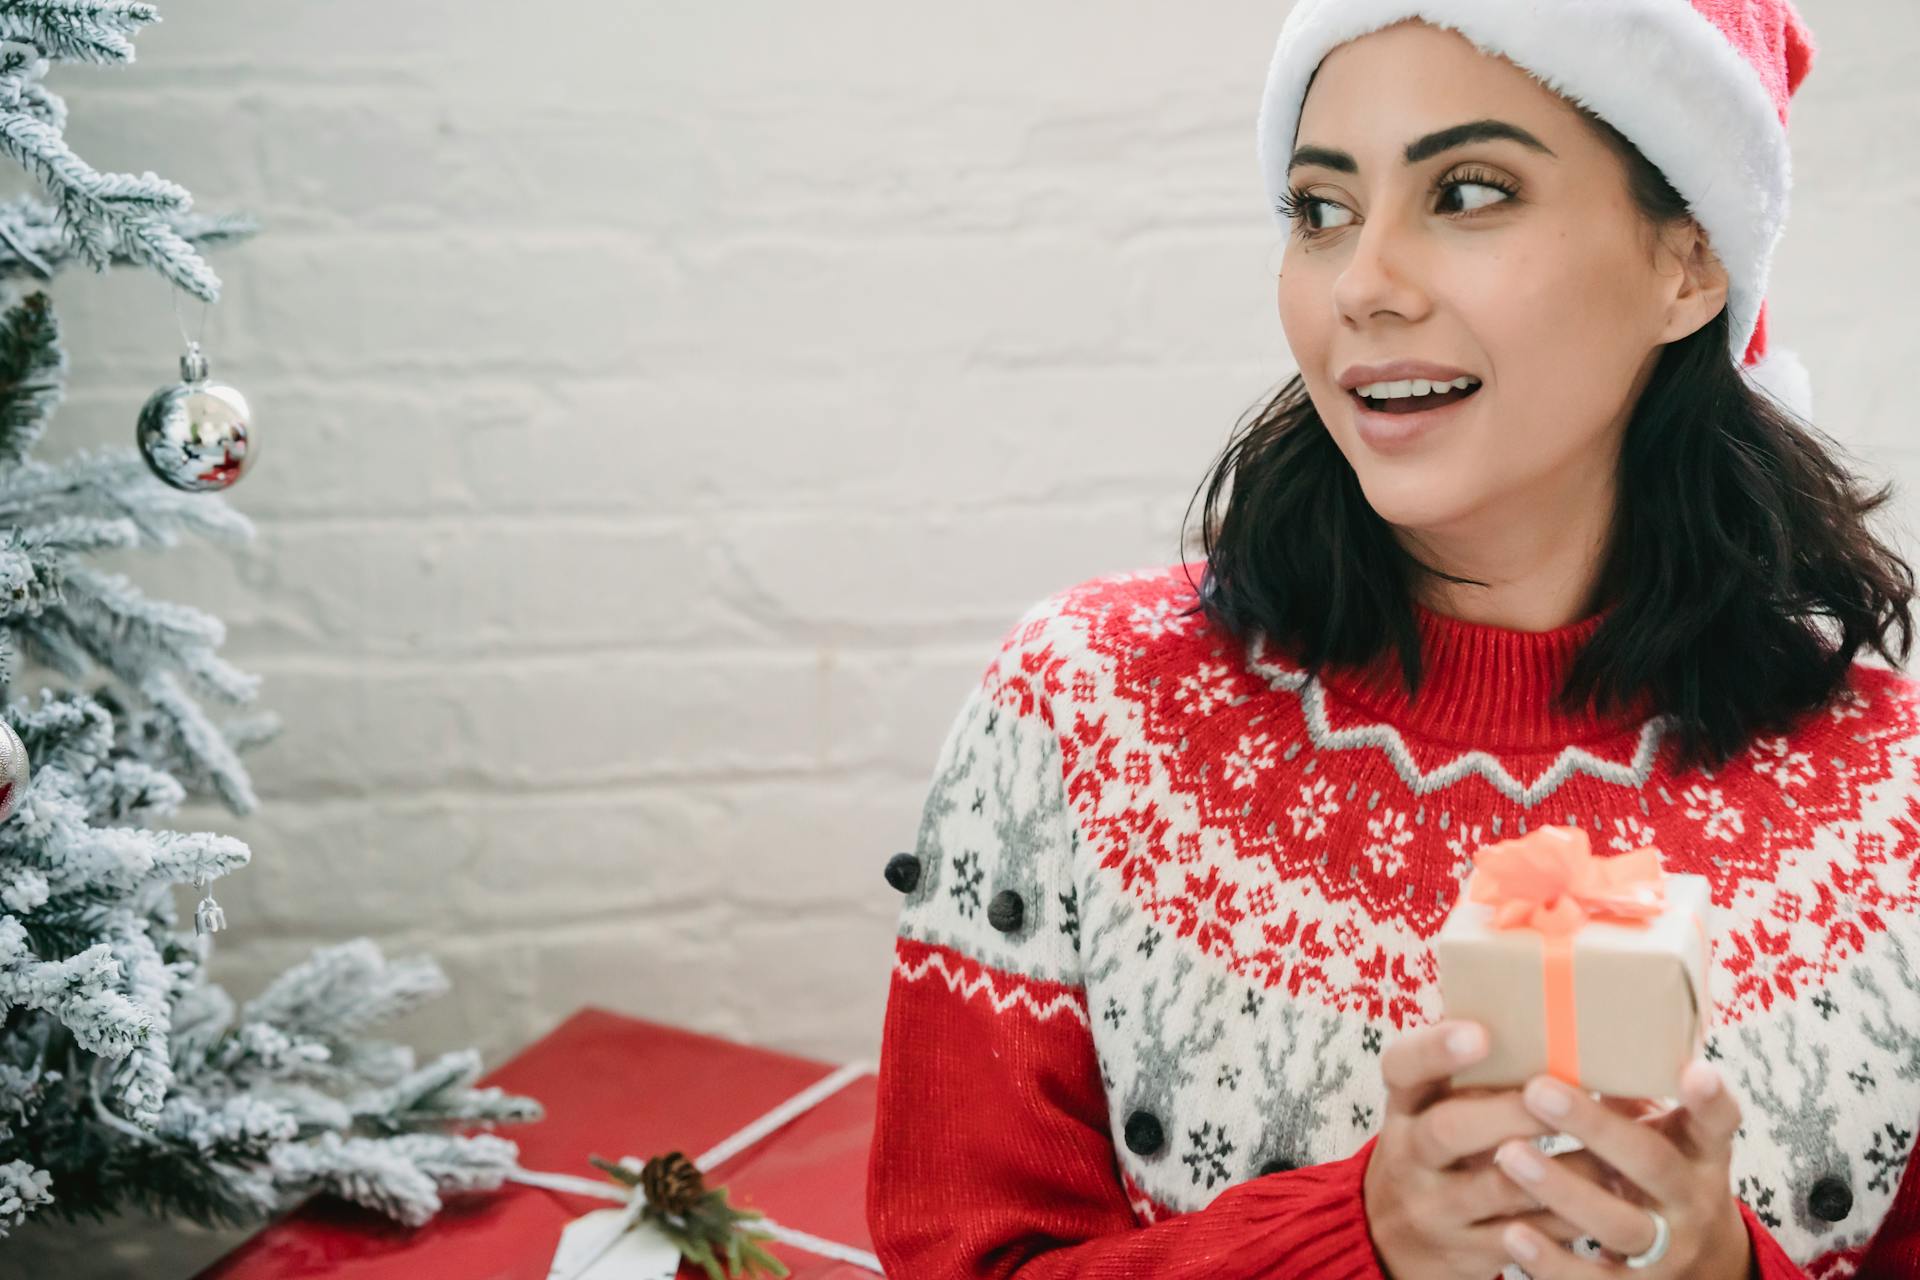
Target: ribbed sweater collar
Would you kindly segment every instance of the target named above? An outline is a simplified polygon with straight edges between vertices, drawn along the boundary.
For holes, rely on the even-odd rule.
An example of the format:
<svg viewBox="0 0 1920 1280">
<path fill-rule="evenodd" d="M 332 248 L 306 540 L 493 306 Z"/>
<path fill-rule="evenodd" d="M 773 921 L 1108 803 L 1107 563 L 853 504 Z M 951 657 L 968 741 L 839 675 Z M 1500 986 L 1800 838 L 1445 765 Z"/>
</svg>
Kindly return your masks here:
<svg viewBox="0 0 1920 1280">
<path fill-rule="evenodd" d="M 1571 712 L 1558 709 L 1553 702 L 1581 649 L 1607 617 L 1611 607 L 1555 629 L 1533 632 L 1464 621 L 1413 603 L 1422 656 L 1422 682 L 1413 697 L 1407 694 L 1396 650 L 1391 649 L 1366 668 L 1325 668 L 1321 680 L 1334 698 L 1417 735 L 1467 747 L 1519 751 L 1555 750 L 1566 745 L 1636 732 L 1651 713 L 1650 700 L 1643 695 L 1629 708 L 1598 716 L 1589 709 Z"/>
</svg>

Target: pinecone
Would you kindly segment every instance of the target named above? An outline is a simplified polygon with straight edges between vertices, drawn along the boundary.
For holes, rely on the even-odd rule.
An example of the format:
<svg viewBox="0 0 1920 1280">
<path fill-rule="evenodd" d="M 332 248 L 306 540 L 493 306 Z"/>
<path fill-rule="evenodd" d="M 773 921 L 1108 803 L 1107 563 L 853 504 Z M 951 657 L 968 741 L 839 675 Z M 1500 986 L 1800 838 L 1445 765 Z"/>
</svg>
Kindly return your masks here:
<svg viewBox="0 0 1920 1280">
<path fill-rule="evenodd" d="M 640 1175 L 640 1186 L 648 1202 L 661 1211 L 676 1216 L 683 1216 L 706 1193 L 700 1170 L 678 1150 L 648 1159 Z"/>
</svg>

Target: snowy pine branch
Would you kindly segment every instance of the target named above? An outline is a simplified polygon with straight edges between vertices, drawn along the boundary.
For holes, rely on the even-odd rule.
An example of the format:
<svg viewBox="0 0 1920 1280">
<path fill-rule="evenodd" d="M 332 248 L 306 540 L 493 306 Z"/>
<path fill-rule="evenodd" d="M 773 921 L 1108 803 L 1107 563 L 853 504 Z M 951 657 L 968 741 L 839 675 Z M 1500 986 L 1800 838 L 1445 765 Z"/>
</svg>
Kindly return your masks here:
<svg viewBox="0 0 1920 1280">
<path fill-rule="evenodd" d="M 29 195 L 0 203 L 0 278 L 32 274 L 42 278 L 55 273 L 78 256 L 78 249 L 67 239 L 57 207 Z M 190 211 L 171 217 L 172 230 L 197 250 L 246 240 L 258 231 L 258 223 L 249 216 L 237 214 L 208 215 Z M 108 245 L 115 265 L 137 264 L 140 260 L 123 249 L 116 251 Z"/>
<path fill-rule="evenodd" d="M 128 37 L 139 26 L 159 19 L 153 5 L 112 0 L 0 0 L 0 150 L 16 161 L 49 195 L 61 237 L 99 272 L 121 259 L 145 264 L 182 289 L 210 302 L 219 298 L 220 280 L 175 222 L 190 209 L 191 197 L 186 189 L 155 174 L 100 173 L 72 150 L 64 139 L 67 107 L 40 82 L 52 61 L 101 63 L 132 62 L 135 49 Z M 54 266 L 10 234 L 13 227 L 0 220 L 0 235 L 8 239 L 15 257 L 47 276 Z"/>
<path fill-rule="evenodd" d="M 472 1083 L 483 1073 L 478 1053 L 468 1049 L 448 1052 L 434 1062 L 392 1084 L 368 1091 L 350 1102 L 354 1116 L 381 1131 L 394 1132 L 484 1123 L 520 1122 L 539 1118 L 540 1109 L 528 1099 L 513 1097 L 497 1087 L 471 1088 Z"/>
<path fill-rule="evenodd" d="M 163 748 L 176 770 L 217 795 L 234 813 L 247 814 L 258 806 L 249 775 L 232 746 L 195 701 L 186 694 L 173 674 L 164 670 L 152 670 L 139 687 L 154 709 L 148 723 L 163 740 Z M 198 659 L 208 665 L 206 672 L 218 675 L 233 671 L 222 662 L 205 654 Z M 210 688 L 222 688 L 210 679 L 202 681 Z"/>
<path fill-rule="evenodd" d="M 99 552 L 177 546 L 183 533 L 238 547 L 254 538 L 254 525 L 217 495 L 179 492 L 156 478 L 136 451 L 80 451 L 51 464 L 32 457 L 63 398 L 69 365 L 45 294 L 5 299 L 0 332 L 0 711 L 28 751 L 32 779 L 0 826 L 0 1241 L 31 1213 L 73 1218 L 138 1207 L 211 1225 L 253 1223 L 316 1191 L 334 1192 L 414 1225 L 434 1214 L 449 1193 L 497 1188 L 518 1157 L 511 1141 L 454 1130 L 539 1118 L 537 1102 L 476 1086 L 479 1055 L 457 1050 L 420 1067 L 408 1045 L 369 1037 L 368 1029 L 444 992 L 447 980 L 429 957 L 389 961 L 367 938 L 320 949 L 241 1008 L 205 976 L 212 936 L 181 930 L 174 886 L 214 881 L 247 865 L 252 852 L 233 836 L 157 828 L 191 794 L 214 795 L 239 814 L 258 803 L 239 754 L 279 732 L 279 717 L 260 711 L 216 725 L 195 697 L 250 707 L 260 681 L 220 657 L 226 626 L 204 610 L 150 598 L 125 577 L 86 563 Z M 199 251 L 253 235 L 251 218 L 195 214 L 187 190 L 154 174 L 100 173 L 65 143 L 68 104 L 42 81 L 52 62 L 131 63 L 134 31 L 159 17 L 153 5 L 125 0 L 0 0 L 0 145 L 45 191 L 0 202 L 0 294 L 19 276 L 47 277 L 73 262 L 144 267 L 211 302 L 220 284 Z M 76 683 L 106 677 L 91 690 L 41 688 L 37 701 L 7 700 L 20 658 L 31 658 Z"/>
<path fill-rule="evenodd" d="M 30 43 L 38 47 L 46 57 L 57 61 L 92 63 L 129 63 L 135 61 L 135 48 L 127 37 L 143 25 L 160 21 L 156 6 L 136 0 L 9 0 L 0 6 L 0 38 Z"/>
<path fill-rule="evenodd" d="M 47 295 L 36 292 L 7 314 L 0 324 L 0 467 L 12 467 L 22 463 L 45 430 L 50 416 L 63 398 L 67 361 Z"/>
<path fill-rule="evenodd" d="M 61 132 L 31 111 L 0 107 L 0 150 L 16 161 L 53 197 L 64 229 L 93 268 L 102 272 L 112 265 L 116 252 L 146 264 L 183 289 L 210 302 L 219 297 L 220 280 L 190 244 L 168 226 L 169 219 L 189 208 L 191 198 L 185 189 L 150 172 L 138 175 L 99 173 L 68 147 Z"/>
<path fill-rule="evenodd" d="M 462 1137 L 434 1134 L 410 1134 L 384 1139 L 349 1138 L 326 1132 L 313 1142 L 279 1147 L 274 1156 L 274 1173 L 284 1186 L 299 1192 L 324 1190 L 416 1227 L 439 1210 L 443 1193 L 496 1189 L 517 1160 L 517 1147 L 511 1142 L 486 1134 Z"/>
<path fill-rule="evenodd" d="M 48 1188 L 51 1176 L 47 1171 L 34 1168 L 24 1160 L 14 1159 L 0 1166 L 0 1235 L 9 1227 L 18 1225 L 34 1209 L 53 1200 Z"/>
<path fill-rule="evenodd" d="M 185 494 L 157 480 L 137 454 L 83 450 L 54 464 L 30 462 L 12 472 L 0 473 L 0 524 L 27 526 L 74 515 L 89 515 L 105 521 L 125 521 L 130 527 L 120 545 L 162 548 L 176 546 L 181 531 L 232 544 L 243 544 L 255 537 L 255 526 L 243 513 L 223 502 L 208 502 L 205 494 Z"/>
<path fill-rule="evenodd" d="M 359 938 L 316 950 L 307 960 L 285 971 L 245 1006 L 243 1016 L 327 1043 L 347 1042 L 372 1026 L 400 1015 L 447 991 L 447 982 L 440 966 L 427 956 L 389 962 L 370 939 Z"/>
<path fill-rule="evenodd" d="M 39 960 L 28 946 L 25 929 L 15 917 L 0 915 L 0 1011 L 19 1006 L 55 1013 L 83 1048 L 102 1057 L 121 1058 L 150 1034 L 152 1018 L 118 989 L 122 976 L 108 943 L 102 942 L 79 954 L 60 960 Z"/>
</svg>

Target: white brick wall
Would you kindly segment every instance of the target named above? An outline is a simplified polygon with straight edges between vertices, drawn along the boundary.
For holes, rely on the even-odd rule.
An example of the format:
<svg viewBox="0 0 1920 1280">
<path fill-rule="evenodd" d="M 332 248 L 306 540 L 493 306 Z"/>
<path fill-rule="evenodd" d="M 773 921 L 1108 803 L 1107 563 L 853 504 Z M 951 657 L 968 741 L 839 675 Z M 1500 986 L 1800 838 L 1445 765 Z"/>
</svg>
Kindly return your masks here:
<svg viewBox="0 0 1920 1280">
<path fill-rule="evenodd" d="M 258 469 L 232 496 L 263 528 L 248 554 L 198 548 L 117 562 L 155 593 L 215 610 L 288 730 L 251 761 L 265 807 L 245 822 L 200 805 L 179 820 L 247 839 L 255 863 L 219 886 L 228 917 L 215 975 L 243 997 L 314 945 L 367 931 L 396 953 L 431 950 L 456 990 L 398 1030 L 428 1052 L 475 1043 L 493 1065 L 586 1001 L 832 1059 L 876 1052 L 896 898 L 879 876 L 887 855 L 910 844 L 938 739 L 1011 618 L 1042 593 L 1098 572 L 1173 559 L 1186 502 L 1239 414 L 1290 371 L 1264 268 L 1276 240 L 1254 161 L 1253 113 L 1284 4 L 980 5 L 587 2 L 541 13 L 499 0 L 333 0 L 324 6 L 167 0 L 132 69 L 59 68 L 75 147 L 103 169 L 155 170 L 192 188 L 203 208 L 255 211 L 265 233 L 214 258 L 228 285 L 206 335 L 214 369 L 253 397 L 265 440 Z M 1800 350 L 1814 375 L 1820 423 L 1902 484 L 1920 473 L 1905 374 L 1915 354 L 1913 295 L 1920 10 L 1908 0 L 1800 0 L 1824 49 L 1793 113 L 1797 193 L 1770 294 L 1775 340 Z M 129 442 L 136 406 L 175 370 L 179 338 L 164 284 L 125 270 L 55 286 L 74 361 L 72 392 L 47 451 Z M 132 1231 L 70 1275 L 186 1275 L 227 1242 Z M 68 1231 L 28 1237 L 52 1256 L 79 1251 Z"/>
</svg>

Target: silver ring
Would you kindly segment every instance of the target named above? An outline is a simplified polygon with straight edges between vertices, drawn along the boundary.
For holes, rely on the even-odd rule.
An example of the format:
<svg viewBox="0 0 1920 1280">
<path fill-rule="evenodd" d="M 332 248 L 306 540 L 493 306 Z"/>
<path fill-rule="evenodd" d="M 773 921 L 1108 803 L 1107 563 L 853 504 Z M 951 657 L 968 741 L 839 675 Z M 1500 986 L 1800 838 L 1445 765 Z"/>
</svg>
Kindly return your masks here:
<svg viewBox="0 0 1920 1280">
<path fill-rule="evenodd" d="M 1670 1230 L 1667 1220 L 1656 1210 L 1646 1209 L 1652 1219 L 1655 1231 L 1655 1238 L 1652 1244 L 1642 1253 L 1628 1257 L 1624 1261 L 1627 1268 L 1642 1269 L 1651 1265 L 1660 1260 L 1667 1253 L 1670 1237 Z"/>
</svg>

